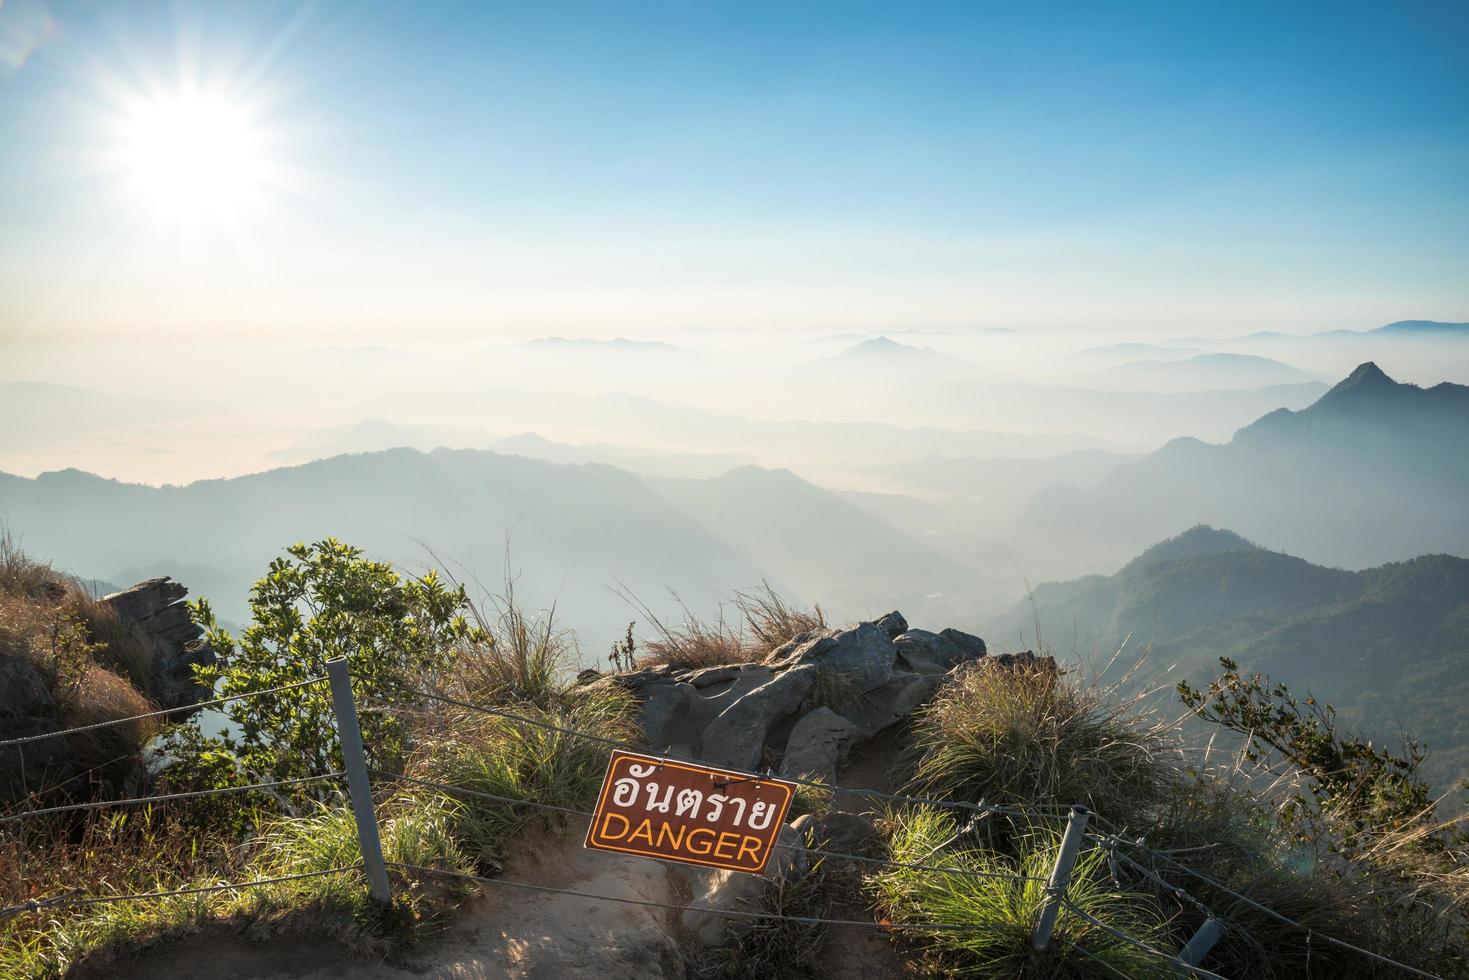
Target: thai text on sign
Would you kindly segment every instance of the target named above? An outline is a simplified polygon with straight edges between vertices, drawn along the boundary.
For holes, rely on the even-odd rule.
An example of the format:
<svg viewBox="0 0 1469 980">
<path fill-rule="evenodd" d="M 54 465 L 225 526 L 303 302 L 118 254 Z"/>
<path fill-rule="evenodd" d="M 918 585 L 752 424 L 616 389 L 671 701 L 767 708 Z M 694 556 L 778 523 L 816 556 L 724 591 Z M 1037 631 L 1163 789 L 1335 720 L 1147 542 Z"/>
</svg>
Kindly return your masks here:
<svg viewBox="0 0 1469 980">
<path fill-rule="evenodd" d="M 586 847 L 758 874 L 764 870 L 793 796 L 794 785 L 771 778 L 616 750 L 612 755 L 586 842 Z"/>
</svg>

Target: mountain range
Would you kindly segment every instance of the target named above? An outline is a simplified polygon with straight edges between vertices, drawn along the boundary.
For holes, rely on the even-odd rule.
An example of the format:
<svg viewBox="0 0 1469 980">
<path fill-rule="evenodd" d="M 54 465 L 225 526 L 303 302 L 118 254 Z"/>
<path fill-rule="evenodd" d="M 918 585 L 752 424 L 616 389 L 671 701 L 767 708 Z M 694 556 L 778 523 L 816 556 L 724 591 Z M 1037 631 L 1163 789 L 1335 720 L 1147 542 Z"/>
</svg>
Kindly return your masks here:
<svg viewBox="0 0 1469 980">
<path fill-rule="evenodd" d="M 1142 459 L 1114 467 L 1092 486 L 1054 488 L 1035 495 L 1021 522 L 1033 531 L 1109 544 L 1124 554 L 1195 522 L 1230 527 L 1252 539 L 1270 541 L 1290 552 L 1324 563 L 1360 567 L 1441 551 L 1469 555 L 1469 508 L 1464 505 L 1469 472 L 1469 387 L 1445 382 L 1426 389 L 1396 382 L 1368 361 L 1306 409 L 1277 409 L 1238 431 L 1223 445 L 1187 438 L 1174 440 Z"/>
<path fill-rule="evenodd" d="M 1116 573 L 1036 586 L 1030 598 L 987 620 L 984 635 L 1001 648 L 1042 644 L 1057 652 L 1100 664 L 1128 638 L 1133 651 L 1148 651 L 1144 679 L 1156 678 L 1168 665 L 1177 665 L 1171 678 L 1208 679 L 1221 655 L 1337 706 L 1347 723 L 1391 743 L 1404 731 L 1422 736 L 1434 751 L 1426 772 L 1441 790 L 1469 772 L 1469 719 L 1464 713 L 1469 684 L 1469 559 L 1434 553 L 1357 571 L 1326 567 L 1259 546 L 1231 531 L 1199 526 L 1145 550 Z"/>
</svg>

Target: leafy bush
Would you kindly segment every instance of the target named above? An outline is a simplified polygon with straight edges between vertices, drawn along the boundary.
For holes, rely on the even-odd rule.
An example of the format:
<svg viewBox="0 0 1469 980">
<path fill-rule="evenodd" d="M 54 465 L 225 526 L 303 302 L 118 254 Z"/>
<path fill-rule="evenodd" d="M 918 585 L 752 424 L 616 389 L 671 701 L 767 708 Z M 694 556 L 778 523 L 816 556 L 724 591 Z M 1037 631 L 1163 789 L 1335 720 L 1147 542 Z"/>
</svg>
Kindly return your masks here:
<svg viewBox="0 0 1469 980">
<path fill-rule="evenodd" d="M 341 768 L 329 691 L 325 683 L 260 694 L 324 674 L 327 660 L 345 656 L 352 672 L 356 698 L 361 702 L 400 704 L 416 699 L 404 691 L 428 685 L 451 664 L 455 645 L 483 637 L 462 615 L 468 601 L 462 587 L 450 587 L 432 571 L 420 579 L 401 579 L 389 564 L 365 559 L 358 549 L 329 538 L 311 545 L 294 544 L 251 589 L 251 623 L 237 640 L 217 622 L 206 599 L 191 606 L 221 659 L 217 665 L 196 669 L 199 679 L 215 686 L 217 696 L 260 695 L 231 702 L 225 710 L 232 727 L 216 739 L 187 735 L 174 748 L 186 763 L 206 748 L 232 755 L 241 771 L 282 779 L 321 774 Z M 380 767 L 395 764 L 405 754 L 404 733 L 396 714 L 366 710 L 358 714 L 369 760 Z"/>
<path fill-rule="evenodd" d="M 1246 737 L 1246 759 L 1260 763 L 1273 753 L 1303 774 L 1309 797 L 1300 791 L 1290 796 L 1280 811 L 1281 818 L 1307 835 L 1313 832 L 1312 814 L 1326 814 L 1349 830 L 1347 836 L 1328 836 L 1331 842 L 1350 845 L 1373 834 L 1407 829 L 1432 817 L 1435 804 L 1418 772 L 1425 755 L 1415 740 L 1407 739 L 1401 754 L 1376 746 L 1358 736 L 1343 734 L 1337 724 L 1335 708 L 1312 697 L 1294 698 L 1284 683 L 1271 685 L 1268 678 L 1258 673 L 1246 676 L 1232 659 L 1220 658 L 1222 673 L 1202 691 L 1181 680 L 1177 688 L 1181 698 L 1199 717 Z"/>
</svg>

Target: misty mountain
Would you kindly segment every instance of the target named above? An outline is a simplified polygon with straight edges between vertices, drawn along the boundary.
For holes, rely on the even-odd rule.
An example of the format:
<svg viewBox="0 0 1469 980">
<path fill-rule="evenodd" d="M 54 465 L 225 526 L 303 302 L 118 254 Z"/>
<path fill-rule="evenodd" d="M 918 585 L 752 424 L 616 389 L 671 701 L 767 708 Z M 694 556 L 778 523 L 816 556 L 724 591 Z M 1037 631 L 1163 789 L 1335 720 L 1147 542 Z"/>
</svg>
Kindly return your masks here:
<svg viewBox="0 0 1469 980">
<path fill-rule="evenodd" d="M 583 338 L 569 338 L 554 336 L 534 339 L 518 345 L 520 349 L 537 352 L 563 352 L 568 351 L 598 353 L 651 354 L 662 355 L 680 353 L 680 348 L 666 342 L 637 340 L 621 337 L 606 340 Z"/>
<path fill-rule="evenodd" d="M 1056 488 L 1039 493 L 1027 508 L 1022 524 L 1033 533 L 1090 540 L 1124 556 L 1179 527 L 1201 522 L 1233 528 L 1251 539 L 1268 540 L 1313 561 L 1357 568 L 1434 552 L 1469 554 L 1469 451 L 1469 388 L 1445 382 L 1428 389 L 1395 382 L 1369 361 L 1303 411 L 1276 410 L 1239 430 L 1228 444 L 1216 445 L 1193 439 L 1177 439 L 1143 459 L 1117 467 L 1090 488 Z"/>
<path fill-rule="evenodd" d="M 564 464 L 598 463 L 620 467 L 634 473 L 654 476 L 707 478 L 720 475 L 738 467 L 754 465 L 754 459 L 747 455 L 732 453 L 661 452 L 647 448 L 620 446 L 607 443 L 571 444 L 553 441 L 532 432 L 528 432 L 495 441 L 492 447 L 496 452 L 523 456 Z"/>
<path fill-rule="evenodd" d="M 231 479 L 159 488 L 107 480 L 74 470 L 45 473 L 32 480 L 0 474 L 0 518 L 28 551 L 49 556 L 61 567 L 114 581 L 172 574 L 233 620 L 243 617 L 248 587 L 287 544 L 332 535 L 410 570 L 430 567 L 435 553 L 460 577 L 474 576 L 493 589 L 500 587 L 507 536 L 519 594 L 533 609 L 556 602 L 595 653 L 636 616 L 609 588 L 619 582 L 677 622 L 671 588 L 696 611 L 711 611 L 720 598 L 767 579 L 795 602 L 820 601 L 840 617 L 855 613 L 860 601 L 923 606 L 923 594 L 951 589 L 964 578 L 951 563 L 932 555 L 880 520 L 789 474 L 745 469 L 715 480 L 649 480 L 657 489 L 625 471 L 605 465 L 565 465 L 483 451 L 397 449 L 335 458 Z"/>
<path fill-rule="evenodd" d="M 1233 532 L 1200 526 L 1149 548 L 1115 574 L 1040 585 L 1034 591 L 1034 608 L 1028 600 L 987 621 L 985 636 L 998 646 L 1035 645 L 1035 620 L 1039 618 L 1042 643 L 1058 652 L 1103 660 L 1131 633 L 1131 650 L 1148 650 L 1147 677 L 1175 663 L 1184 677 L 1208 677 L 1222 655 L 1336 705 L 1347 719 L 1378 739 L 1393 740 L 1402 729 L 1426 736 L 1436 751 L 1429 773 L 1440 787 L 1469 770 L 1469 721 L 1461 712 L 1469 690 L 1469 560 L 1434 553 L 1355 572 L 1321 566 L 1256 545 Z"/>
<path fill-rule="evenodd" d="M 1169 346 L 1140 342 L 1121 342 L 1113 344 L 1087 348 L 1066 356 L 1065 362 L 1083 367 L 1093 367 L 1114 366 L 1136 360 L 1180 361 L 1206 352 L 1195 346 Z"/>
<path fill-rule="evenodd" d="M 955 360 L 929 347 L 904 344 L 880 335 L 860 342 L 842 352 L 830 360 L 834 362 L 891 364 L 900 362 L 909 364 L 922 363 L 932 364 Z"/>
<path fill-rule="evenodd" d="M 1100 387 L 1153 391 L 1177 391 L 1217 389 L 1257 389 L 1275 385 L 1291 384 L 1315 380 L 1312 375 L 1274 359 L 1254 355 L 1223 353 L 1205 353 L 1177 360 L 1159 359 L 1132 361 L 1081 376 L 1077 382 Z"/>
<path fill-rule="evenodd" d="M 494 441 L 493 436 L 483 431 L 465 427 L 442 425 L 406 425 L 379 418 L 373 418 L 311 432 L 297 444 L 270 454 L 272 459 L 288 464 L 302 463 L 339 455 L 379 451 L 398 448 L 409 448 L 427 451 L 437 448 L 484 448 Z"/>
<path fill-rule="evenodd" d="M 744 467 L 710 480 L 647 479 L 649 486 L 706 527 L 715 528 L 745 554 L 759 557 L 760 566 L 804 595 L 816 596 L 828 608 L 880 613 L 875 605 L 908 604 L 925 615 L 939 615 L 954 607 L 960 597 L 950 594 L 967 579 L 963 565 L 899 531 L 875 514 L 785 471 Z M 901 592 L 901 603 L 889 597 Z M 839 579 L 832 570 L 843 570 Z"/>
<path fill-rule="evenodd" d="M 871 468 L 868 472 L 873 480 L 900 493 L 916 495 L 939 506 L 955 526 L 996 530 L 1005 529 L 1022 515 L 1026 506 L 1038 492 L 1062 485 L 1077 488 L 1092 486 L 1117 467 L 1141 456 L 1086 448 L 1043 458 L 965 456 L 961 457 L 932 455 L 908 462 Z"/>
</svg>

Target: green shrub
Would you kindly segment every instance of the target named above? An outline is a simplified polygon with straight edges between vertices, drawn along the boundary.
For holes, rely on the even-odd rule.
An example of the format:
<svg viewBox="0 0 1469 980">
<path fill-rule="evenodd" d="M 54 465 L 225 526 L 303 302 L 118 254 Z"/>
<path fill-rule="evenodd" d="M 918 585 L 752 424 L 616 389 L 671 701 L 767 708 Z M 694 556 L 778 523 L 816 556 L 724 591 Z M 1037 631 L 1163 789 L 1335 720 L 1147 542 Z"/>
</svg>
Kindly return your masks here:
<svg viewBox="0 0 1469 980">
<path fill-rule="evenodd" d="M 312 545 L 294 544 L 251 589 L 251 623 L 237 639 L 219 625 L 205 599 L 191 606 L 221 659 L 217 666 L 196 668 L 197 676 L 222 696 L 255 694 L 324 674 L 326 661 L 340 656 L 348 659 L 358 703 L 401 704 L 418 700 L 405 690 L 431 685 L 450 665 L 456 645 L 483 635 L 461 615 L 468 603 L 462 587 L 450 587 L 432 571 L 420 579 L 401 579 L 389 564 L 367 560 L 358 549 L 329 538 Z M 175 776 L 188 782 L 189 753 L 208 746 L 233 756 L 242 772 L 282 779 L 323 774 L 342 767 L 328 687 L 323 683 L 232 701 L 225 709 L 232 727 L 219 738 L 188 738 L 173 745 L 182 766 Z M 396 765 L 406 751 L 403 728 L 394 712 L 358 711 L 368 760 L 379 766 Z"/>
</svg>

